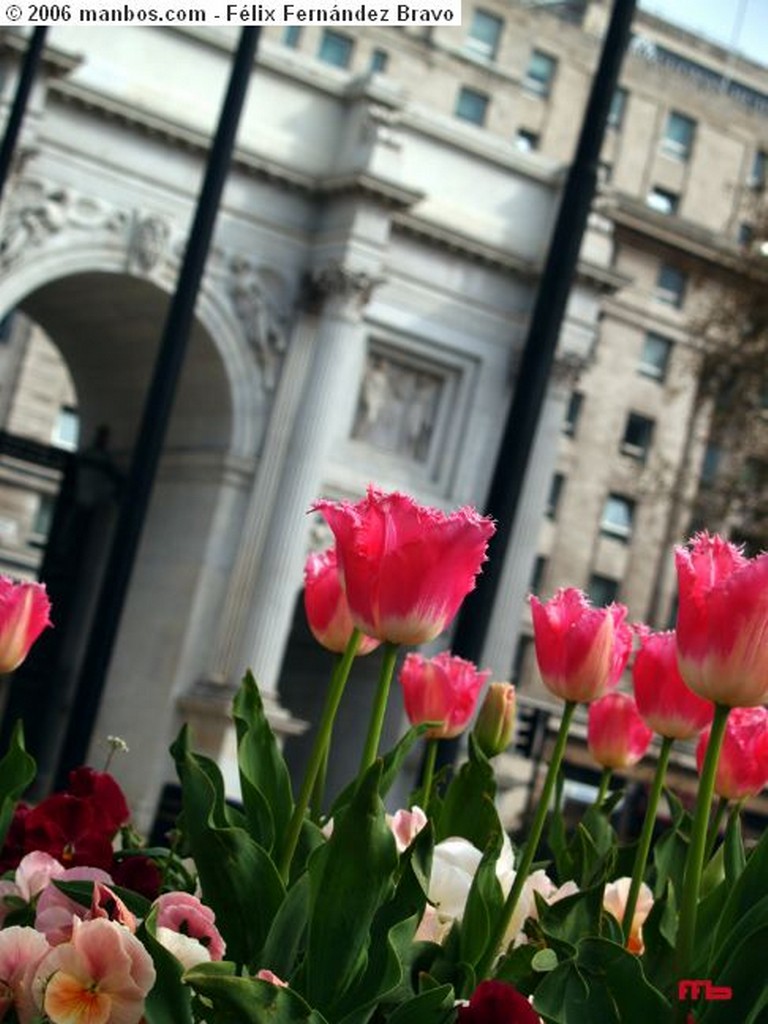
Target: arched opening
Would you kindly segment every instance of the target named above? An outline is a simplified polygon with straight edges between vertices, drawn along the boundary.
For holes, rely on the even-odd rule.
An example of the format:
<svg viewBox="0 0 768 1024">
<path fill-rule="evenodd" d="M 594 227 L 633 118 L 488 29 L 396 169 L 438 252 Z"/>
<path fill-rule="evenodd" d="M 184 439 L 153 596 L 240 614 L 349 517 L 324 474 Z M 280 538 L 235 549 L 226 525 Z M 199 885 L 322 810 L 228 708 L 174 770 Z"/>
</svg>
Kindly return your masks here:
<svg viewBox="0 0 768 1024">
<path fill-rule="evenodd" d="M 120 482 L 129 462 L 167 311 L 169 295 L 151 282 L 121 274 L 89 271 L 51 280 L 28 293 L 16 306 L 52 339 L 70 371 L 80 428 L 80 445 L 64 477 L 43 562 L 43 574 L 59 601 L 52 614 L 57 628 L 48 632 L 14 680 L 3 729 L 20 713 L 28 723 L 28 744 L 43 763 L 43 787 L 55 777 L 57 749 L 71 715 L 77 715 L 78 675 L 120 495 Z M 234 487 L 226 468 L 235 430 L 231 378 L 212 334 L 198 317 L 194 325 L 163 454 L 91 746 L 91 763 L 99 765 L 99 737 L 121 734 L 137 753 L 122 765 L 121 778 L 135 806 L 153 802 L 146 766 L 161 762 L 172 724 L 175 696 L 205 660 L 206 627 L 215 621 L 217 598 L 228 572 L 226 545 L 215 535 L 229 524 L 221 509 L 229 510 L 230 525 L 236 525 L 238 504 L 226 490 Z M 139 806 L 138 815 L 147 818 L 153 808 Z"/>
</svg>

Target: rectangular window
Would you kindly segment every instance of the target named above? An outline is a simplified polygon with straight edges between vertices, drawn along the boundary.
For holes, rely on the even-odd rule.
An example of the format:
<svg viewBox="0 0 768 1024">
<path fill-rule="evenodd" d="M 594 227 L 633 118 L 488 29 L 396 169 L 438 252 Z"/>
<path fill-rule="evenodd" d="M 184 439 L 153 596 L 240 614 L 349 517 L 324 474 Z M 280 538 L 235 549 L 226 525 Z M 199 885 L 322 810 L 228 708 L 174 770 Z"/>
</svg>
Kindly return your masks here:
<svg viewBox="0 0 768 1024">
<path fill-rule="evenodd" d="M 662 264 L 659 269 L 654 297 L 659 301 L 678 309 L 683 305 L 687 280 L 687 275 L 677 267 L 669 264 Z"/>
<path fill-rule="evenodd" d="M 543 583 L 548 561 L 545 556 L 537 556 L 535 561 L 530 584 L 530 589 L 533 594 L 537 595 L 539 594 Z"/>
<path fill-rule="evenodd" d="M 661 381 L 665 379 L 673 343 L 667 338 L 652 332 L 648 332 L 645 337 L 638 370 L 640 374 Z"/>
<path fill-rule="evenodd" d="M 52 433 L 52 445 L 63 449 L 72 450 L 77 448 L 79 437 L 79 416 L 76 408 L 69 406 L 60 406 Z"/>
<path fill-rule="evenodd" d="M 655 211 L 668 215 L 673 215 L 677 213 L 679 206 L 679 195 L 670 191 L 655 187 L 648 193 L 646 204 Z"/>
<path fill-rule="evenodd" d="M 567 436 L 574 437 L 576 433 L 583 405 L 584 395 L 580 392 L 576 391 L 572 391 L 567 406 L 562 430 Z"/>
<path fill-rule="evenodd" d="M 531 55 L 524 77 L 523 84 L 528 91 L 545 98 L 549 96 L 556 72 L 557 62 L 555 58 L 535 49 Z"/>
<path fill-rule="evenodd" d="M 462 87 L 459 92 L 456 103 L 455 116 L 482 127 L 486 119 L 489 100 L 488 95 L 467 87 Z"/>
<path fill-rule="evenodd" d="M 696 122 L 692 119 L 676 111 L 671 111 L 668 115 L 661 147 L 665 154 L 681 161 L 687 161 L 690 157 L 695 136 Z"/>
<path fill-rule="evenodd" d="M 44 546 L 50 532 L 55 508 L 56 500 L 55 496 L 47 494 L 41 494 L 38 498 L 38 503 L 31 529 L 31 535 L 28 541 L 29 547 L 40 548 Z"/>
<path fill-rule="evenodd" d="M 295 49 L 298 48 L 300 42 L 302 31 L 301 27 L 297 25 L 289 25 L 284 28 L 281 41 L 284 46 Z"/>
<path fill-rule="evenodd" d="M 766 182 L 768 175 L 768 152 L 764 150 L 757 150 L 754 155 L 751 171 L 748 180 L 748 186 L 756 190 L 761 190 L 765 188 Z"/>
<path fill-rule="evenodd" d="M 351 61 L 354 43 L 353 38 L 326 28 L 322 35 L 318 56 L 321 61 L 340 68 L 347 68 Z"/>
<path fill-rule="evenodd" d="M 592 574 L 590 577 L 587 590 L 588 596 L 593 605 L 597 607 L 604 607 L 617 601 L 619 590 L 619 581 L 599 574 Z"/>
<path fill-rule="evenodd" d="M 523 152 L 529 152 L 537 150 L 539 147 L 540 138 L 538 134 L 524 129 L 519 129 L 516 134 L 514 140 L 515 148 Z"/>
<path fill-rule="evenodd" d="M 617 131 L 621 129 L 624 119 L 628 95 L 628 91 L 622 87 L 617 87 L 614 91 L 608 116 L 607 126 Z"/>
<path fill-rule="evenodd" d="M 377 48 L 372 51 L 370 69 L 372 73 L 384 73 L 387 69 L 389 58 L 389 54 L 384 49 Z"/>
<path fill-rule="evenodd" d="M 635 510 L 635 504 L 633 500 L 617 494 L 609 494 L 606 500 L 600 524 L 600 529 L 602 534 L 625 541 L 630 539 L 632 532 Z"/>
<path fill-rule="evenodd" d="M 546 516 L 551 519 L 556 518 L 559 504 L 565 480 L 564 474 L 560 473 L 555 473 L 552 478 L 547 503 L 546 512 Z"/>
<path fill-rule="evenodd" d="M 642 462 L 646 460 L 652 442 L 654 429 L 654 421 L 637 413 L 629 412 L 620 449 L 622 453 Z"/>
<path fill-rule="evenodd" d="M 495 60 L 504 23 L 502 19 L 482 9 L 475 9 L 467 38 L 465 42 L 465 49 L 472 54 L 490 61 Z"/>
</svg>

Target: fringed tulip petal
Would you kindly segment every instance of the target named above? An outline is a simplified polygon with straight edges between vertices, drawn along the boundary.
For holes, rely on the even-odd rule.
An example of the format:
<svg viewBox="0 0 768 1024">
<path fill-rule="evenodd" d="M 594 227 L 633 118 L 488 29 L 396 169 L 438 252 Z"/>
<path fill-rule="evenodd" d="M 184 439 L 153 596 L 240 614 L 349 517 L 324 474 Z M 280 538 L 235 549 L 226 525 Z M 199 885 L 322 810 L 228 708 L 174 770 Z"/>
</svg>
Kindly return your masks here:
<svg viewBox="0 0 768 1024">
<path fill-rule="evenodd" d="M 688 739 L 694 737 L 713 719 L 713 704 L 692 692 L 683 679 L 678 668 L 676 637 L 673 631 L 657 633 L 644 629 L 639 631 L 640 649 L 635 658 L 632 672 L 635 697 L 640 714 L 649 727 L 661 736 L 673 739 Z"/>
<path fill-rule="evenodd" d="M 606 768 L 625 768 L 636 764 L 645 754 L 650 744 L 653 734 L 641 717 L 633 698 L 626 693 L 609 693 L 590 704 L 588 718 L 588 744 L 591 755 L 597 763 Z"/>
</svg>

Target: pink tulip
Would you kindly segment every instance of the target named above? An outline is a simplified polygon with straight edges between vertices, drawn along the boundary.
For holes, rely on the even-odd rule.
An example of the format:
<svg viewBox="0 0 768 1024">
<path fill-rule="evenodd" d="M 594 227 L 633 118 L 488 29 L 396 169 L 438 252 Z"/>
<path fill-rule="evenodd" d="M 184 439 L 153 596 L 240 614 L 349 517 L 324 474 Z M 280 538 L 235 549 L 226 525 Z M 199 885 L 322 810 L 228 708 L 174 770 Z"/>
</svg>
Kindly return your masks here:
<svg viewBox="0 0 768 1024">
<path fill-rule="evenodd" d="M 700 533 L 687 546 L 676 551 L 679 597 L 679 607 L 676 631 L 679 669 L 687 685 L 699 695 L 715 703 L 732 707 L 760 705 L 768 700 L 768 553 L 752 559 L 745 558 L 740 549 L 718 536 Z"/>
<path fill-rule="evenodd" d="M 18 1019 L 24 1024 L 37 1016 L 30 992 L 32 978 L 37 967 L 44 956 L 50 951 L 50 947 L 44 936 L 31 927 L 12 926 L 0 931 L 0 1020 L 4 1019 L 11 1006 L 15 1008 Z"/>
<path fill-rule="evenodd" d="M 640 716 L 633 698 L 629 694 L 615 692 L 607 694 L 590 704 L 588 716 L 588 745 L 591 755 L 597 763 L 606 768 L 625 768 L 636 764 L 645 754 L 650 744 L 653 733 Z"/>
<path fill-rule="evenodd" d="M 157 910 L 157 926 L 182 934 L 198 941 L 208 952 L 210 960 L 222 960 L 225 950 L 225 943 L 215 924 L 215 916 L 213 911 L 195 896 L 184 892 L 171 892 L 160 895 L 153 905 Z"/>
<path fill-rule="evenodd" d="M 310 630 L 317 641 L 325 648 L 336 653 L 343 653 L 349 641 L 354 625 L 339 575 L 335 549 L 331 548 L 323 553 L 311 553 L 306 562 L 304 576 L 304 606 Z M 367 654 L 379 646 L 380 641 L 368 636 L 362 636 L 357 651 L 358 655 Z"/>
<path fill-rule="evenodd" d="M 409 654 L 405 659 L 400 674 L 406 712 L 412 725 L 417 725 L 427 722 L 442 722 L 424 734 L 430 739 L 455 737 L 462 732 L 471 719 L 482 687 L 490 675 L 490 671 L 478 671 L 473 663 L 444 652 L 430 659 L 417 654 Z"/>
<path fill-rule="evenodd" d="M 606 608 L 594 608 L 581 590 L 570 588 L 558 590 L 546 604 L 531 596 L 531 606 L 536 654 L 543 682 L 552 693 L 564 700 L 589 703 L 615 687 L 626 665 L 632 647 L 632 631 L 624 622 L 627 612 L 625 606 L 614 604 Z"/>
<path fill-rule="evenodd" d="M 0 674 L 10 673 L 24 661 L 33 643 L 47 626 L 52 625 L 49 617 L 50 605 L 44 585 L 30 582 L 18 583 L 0 575 Z"/>
<path fill-rule="evenodd" d="M 690 739 L 712 721 L 714 708 L 712 704 L 700 697 L 688 688 L 679 672 L 675 634 L 673 631 L 655 633 L 645 629 L 639 629 L 640 646 L 633 667 L 633 681 L 635 697 L 640 714 L 653 731 L 664 737 L 675 739 Z"/>
<path fill-rule="evenodd" d="M 631 952 L 640 954 L 645 950 L 642 935 L 642 927 L 652 908 L 654 902 L 652 892 L 648 885 L 642 882 L 639 893 L 626 948 Z M 609 913 L 622 925 L 632 880 L 626 876 L 606 885 L 604 890 L 603 907 Z"/>
<path fill-rule="evenodd" d="M 495 530 L 493 522 L 467 507 L 449 514 L 420 505 L 408 496 L 396 492 L 387 494 L 370 486 L 367 497 L 357 503 L 320 501 L 312 507 L 322 513 L 334 533 L 338 562 L 353 621 L 366 634 L 391 643 L 417 645 L 431 641 L 451 623 L 463 599 L 472 589 L 486 553 L 487 543 Z"/>
<path fill-rule="evenodd" d="M 413 806 L 410 811 L 403 809 L 399 810 L 393 815 L 386 815 L 386 822 L 394 837 L 398 853 L 402 853 L 408 848 L 419 833 L 426 825 L 428 820 L 423 810 L 417 806 Z"/>
<path fill-rule="evenodd" d="M 768 709 L 761 707 L 750 708 L 734 708 L 729 715 L 716 773 L 715 792 L 725 799 L 738 801 L 757 794 L 768 784 Z M 697 767 L 701 771 L 710 733 L 708 728 L 701 733 L 696 753 Z"/>
<path fill-rule="evenodd" d="M 121 925 L 104 919 L 75 921 L 71 941 L 57 946 L 43 958 L 37 969 L 32 989 L 39 1006 L 53 1024 L 138 1024 L 144 1014 L 144 1002 L 155 981 L 155 971 L 150 957 L 139 940 Z"/>
</svg>

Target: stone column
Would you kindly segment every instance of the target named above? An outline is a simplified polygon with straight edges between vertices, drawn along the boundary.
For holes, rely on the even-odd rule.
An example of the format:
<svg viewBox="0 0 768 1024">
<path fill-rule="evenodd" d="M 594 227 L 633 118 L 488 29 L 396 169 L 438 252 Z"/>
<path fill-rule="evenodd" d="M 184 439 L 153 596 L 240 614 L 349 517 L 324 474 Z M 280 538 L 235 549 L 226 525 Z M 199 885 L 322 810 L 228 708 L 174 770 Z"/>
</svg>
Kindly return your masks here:
<svg viewBox="0 0 768 1024">
<path fill-rule="evenodd" d="M 525 597 L 529 591 L 539 536 L 552 476 L 554 471 L 561 432 L 569 397 L 585 361 L 579 356 L 563 355 L 557 358 L 543 407 L 528 467 L 522 497 L 509 545 L 481 661 L 481 667 L 492 668 L 494 679 L 510 679 Z"/>
</svg>

